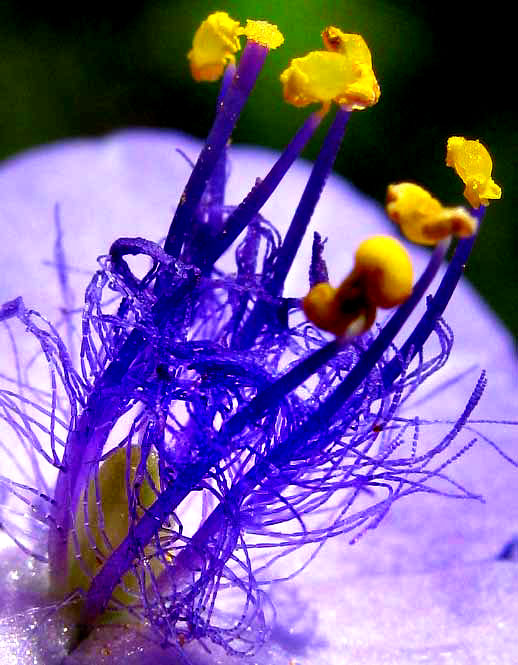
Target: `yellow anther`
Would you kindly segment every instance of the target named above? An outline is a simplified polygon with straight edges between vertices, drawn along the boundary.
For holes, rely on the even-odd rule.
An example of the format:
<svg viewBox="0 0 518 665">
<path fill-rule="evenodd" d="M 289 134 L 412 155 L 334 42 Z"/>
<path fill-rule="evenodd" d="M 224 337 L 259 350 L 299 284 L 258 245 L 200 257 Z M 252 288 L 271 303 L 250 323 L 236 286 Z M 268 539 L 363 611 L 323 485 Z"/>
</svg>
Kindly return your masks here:
<svg viewBox="0 0 518 665">
<path fill-rule="evenodd" d="M 346 335 L 351 336 L 363 333 L 371 327 L 375 319 L 377 307 L 391 308 L 405 301 L 412 292 L 413 273 L 410 258 L 403 246 L 396 239 L 386 236 L 373 236 L 360 244 L 355 255 L 355 262 L 353 270 L 337 289 L 326 283 L 320 283 L 314 286 L 303 300 L 303 309 L 308 319 L 318 327 L 339 336 Z"/>
<path fill-rule="evenodd" d="M 379 98 L 379 88 L 375 79 L 364 75 L 361 67 L 351 62 L 344 56 L 338 53 L 323 51 L 314 51 L 303 57 L 294 59 L 288 68 L 282 72 L 280 79 L 283 86 L 283 92 L 285 100 L 295 106 L 302 107 L 312 103 L 327 103 L 334 101 L 339 104 L 347 106 L 353 109 L 363 109 L 376 103 Z"/>
<path fill-rule="evenodd" d="M 240 48 L 239 35 L 244 32 L 238 21 L 234 21 L 226 12 L 217 11 L 211 14 L 199 27 L 194 36 L 192 49 L 188 54 L 193 78 L 197 81 L 214 81 L 221 77 L 226 65 L 236 60 L 234 55 Z"/>
<path fill-rule="evenodd" d="M 247 20 L 246 25 L 242 32 L 248 39 L 256 42 L 272 50 L 277 48 L 282 45 L 284 41 L 284 37 L 276 25 L 264 21 L 252 20 Z"/>
<path fill-rule="evenodd" d="M 452 234 L 462 238 L 472 235 L 477 230 L 477 221 L 464 207 L 445 207 L 426 190 L 417 184 L 405 182 L 388 186 L 387 192 L 387 213 L 392 220 L 399 225 L 406 238 L 416 243 L 426 245 L 434 245 L 442 239 Z"/>
<path fill-rule="evenodd" d="M 328 51 L 313 51 L 303 57 L 292 60 L 289 67 L 280 75 L 285 101 L 299 107 L 314 103 L 328 104 L 332 101 L 353 109 L 362 109 L 374 105 L 379 99 L 380 89 L 373 71 L 371 55 L 366 43 L 360 35 L 345 34 L 336 28 L 330 27 L 323 32 L 323 40 Z"/>
<path fill-rule="evenodd" d="M 303 300 L 303 308 L 307 318 L 316 326 L 319 328 L 338 335 L 343 333 L 336 331 L 340 326 L 340 320 L 335 321 L 334 318 L 335 313 L 333 305 L 337 289 L 333 287 L 327 282 L 321 282 L 314 285 Z"/>
<path fill-rule="evenodd" d="M 368 300 L 378 307 L 385 308 L 391 308 L 404 302 L 410 295 L 412 291 L 413 273 L 411 260 L 407 251 L 399 241 L 392 237 L 379 235 L 371 237 L 361 243 L 355 254 L 355 265 L 353 271 L 365 286 L 365 293 Z"/>
<path fill-rule="evenodd" d="M 468 140 L 462 137 L 450 137 L 447 143 L 446 165 L 453 167 L 466 186 L 464 192 L 465 197 L 473 208 L 477 208 L 481 205 L 488 205 L 490 199 L 501 199 L 501 188 L 491 179 L 492 167 L 492 161 L 488 151 L 478 140 Z"/>
</svg>

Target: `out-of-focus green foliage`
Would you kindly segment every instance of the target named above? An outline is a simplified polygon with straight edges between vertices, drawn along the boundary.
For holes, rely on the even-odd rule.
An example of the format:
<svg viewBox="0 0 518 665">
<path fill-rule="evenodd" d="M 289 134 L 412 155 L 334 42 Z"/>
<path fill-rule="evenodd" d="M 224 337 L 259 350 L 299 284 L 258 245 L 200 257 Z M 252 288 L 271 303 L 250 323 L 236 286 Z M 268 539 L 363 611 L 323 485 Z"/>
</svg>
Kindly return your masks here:
<svg viewBox="0 0 518 665">
<path fill-rule="evenodd" d="M 260 18 L 277 23 L 286 37 L 285 46 L 272 53 L 235 133 L 233 140 L 282 148 L 307 113 L 283 104 L 278 76 L 291 58 L 321 46 L 320 30 L 332 23 L 349 32 L 361 32 L 369 45 L 383 96 L 375 108 L 354 114 L 336 168 L 367 193 L 382 201 L 387 183 L 408 178 L 421 182 L 447 204 L 461 203 L 460 186 L 452 171 L 444 167 L 445 138 L 457 134 L 480 139 L 489 147 L 494 159 L 494 178 L 503 186 L 504 198 L 491 207 L 468 275 L 514 332 L 518 332 L 518 234 L 511 232 L 517 207 L 516 184 L 518 138 L 511 93 L 513 60 L 510 17 L 496 6 L 481 19 L 468 2 L 413 3 L 408 0 L 282 0 L 227 0 L 223 3 L 162 0 L 128 3 L 123 14 L 118 7 L 92 0 L 84 6 L 71 5 L 69 15 L 52 3 L 20 3 L 13 0 L 0 4 L 0 158 L 34 145 L 76 135 L 96 135 L 127 125 L 174 127 L 203 138 L 210 127 L 218 84 L 196 84 L 190 80 L 186 57 L 196 25 L 212 10 L 224 9 L 237 19 Z M 309 158 L 315 157 L 318 138 L 306 153 Z"/>
</svg>

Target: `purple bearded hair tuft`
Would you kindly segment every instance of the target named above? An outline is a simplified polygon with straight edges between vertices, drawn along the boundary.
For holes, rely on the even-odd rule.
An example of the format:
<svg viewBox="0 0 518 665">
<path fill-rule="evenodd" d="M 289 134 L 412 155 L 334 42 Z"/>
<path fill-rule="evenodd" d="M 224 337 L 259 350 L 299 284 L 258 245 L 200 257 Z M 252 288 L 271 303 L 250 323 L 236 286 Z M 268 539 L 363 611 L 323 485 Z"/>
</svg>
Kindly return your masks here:
<svg viewBox="0 0 518 665">
<path fill-rule="evenodd" d="M 357 663 L 389 662 L 410 663 L 421 655 L 438 660 L 441 641 L 414 646 L 410 630 L 399 634 L 397 647 L 366 641 L 371 621 L 378 620 L 388 641 L 395 619 L 375 594 L 393 599 L 398 582 L 388 573 L 407 572 L 408 591 L 399 593 L 399 613 L 415 611 L 414 591 L 431 597 L 420 608 L 425 619 L 443 580 L 458 587 L 475 578 L 487 613 L 494 606 L 488 590 L 495 587 L 516 617 L 518 609 L 507 588 L 511 575 L 504 563 L 439 571 L 439 564 L 496 557 L 510 538 L 518 513 L 509 484 L 514 464 L 502 421 L 494 435 L 496 417 L 511 412 L 517 380 L 509 371 L 515 361 L 509 340 L 464 284 L 448 325 L 442 319 L 471 251 L 475 236 L 459 240 L 449 265 L 442 268 L 446 245 L 440 243 L 429 257 L 413 251 L 422 271 L 411 295 L 393 314 L 359 337 L 332 339 L 309 323 L 301 312 L 300 298 L 329 272 L 341 277 L 356 240 L 384 228 L 381 213 L 336 179 L 319 202 L 350 113 L 339 108 L 312 171 L 293 163 L 321 120 L 313 113 L 269 172 L 272 155 L 253 152 L 254 174 L 268 173 L 236 207 L 225 203 L 246 193 L 249 153 L 236 150 L 237 182 L 227 181 L 226 142 L 265 56 L 257 44 L 245 50 L 234 79 L 231 65 L 224 79 L 215 124 L 190 176 L 164 244 L 155 241 L 176 187 L 190 167 L 172 148 L 191 155 L 198 149 L 188 138 L 149 132 L 121 134 L 100 143 L 64 144 L 6 164 L 3 173 L 7 241 L 23 218 L 33 247 L 15 255 L 7 246 L 4 264 L 10 282 L 0 313 L 5 339 L 2 365 L 0 515 L 3 534 L 34 559 L 32 576 L 49 568 L 50 588 L 7 594 L 2 624 L 16 635 L 12 653 L 30 650 L 37 663 L 113 662 L 153 657 L 159 662 L 236 662 L 259 649 L 257 662 L 342 662 L 345 648 Z M 84 245 L 100 255 L 99 268 L 87 284 L 82 312 L 75 312 Z M 44 274 L 33 258 L 40 255 L 39 238 L 50 233 L 40 218 L 54 217 L 56 240 L 53 260 Z M 488 381 L 480 366 L 486 358 L 500 403 L 486 402 L 486 421 L 473 418 Z M 17 614 L 24 605 L 34 607 L 37 596 L 43 621 L 29 630 Z M 462 622 L 449 633 L 460 660 L 470 655 L 469 641 L 461 642 Z M 348 246 L 331 251 L 338 216 L 347 228 Z M 446 498 L 481 499 L 480 491 L 496 501 L 486 517 L 476 502 L 447 502 Z M 62 303 L 55 325 L 38 312 L 47 300 Z M 58 275 L 59 300 L 46 294 L 49 270 Z M 437 626 L 458 612 L 442 609 Z M 352 624 L 348 643 L 339 642 L 347 624 Z M 117 235 L 107 251 L 100 242 Z M 364 538 L 384 520 L 388 526 Z M 377 590 L 372 572 L 382 573 Z M 26 289 L 27 274 L 38 280 Z M 344 542 L 356 546 L 342 555 Z M 363 587 L 357 573 L 369 574 Z M 336 600 L 324 608 L 326 594 Z M 496 348 L 486 349 L 491 334 Z"/>
</svg>

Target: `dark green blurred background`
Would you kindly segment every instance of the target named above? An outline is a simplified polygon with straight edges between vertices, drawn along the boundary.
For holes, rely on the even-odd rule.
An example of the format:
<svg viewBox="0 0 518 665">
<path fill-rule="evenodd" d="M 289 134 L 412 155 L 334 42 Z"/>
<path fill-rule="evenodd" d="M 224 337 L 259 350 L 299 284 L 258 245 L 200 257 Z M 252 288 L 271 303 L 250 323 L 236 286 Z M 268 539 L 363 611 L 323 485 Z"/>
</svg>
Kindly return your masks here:
<svg viewBox="0 0 518 665">
<path fill-rule="evenodd" d="M 292 57 L 320 47 L 320 32 L 327 24 L 336 24 L 348 32 L 361 32 L 369 44 L 383 95 L 375 108 L 354 114 L 336 168 L 363 191 L 382 201 L 387 182 L 409 179 L 423 183 L 445 202 L 460 204 L 460 182 L 444 165 L 445 139 L 454 134 L 480 138 L 491 150 L 495 162 L 494 177 L 503 187 L 505 197 L 490 209 L 468 272 L 470 279 L 516 335 L 518 331 L 518 300 L 517 235 L 510 230 L 516 226 L 516 159 L 518 140 L 512 101 L 515 86 L 515 34 L 509 11 L 495 2 L 487 4 L 480 14 L 475 14 L 474 3 L 439 0 L 416 3 L 405 0 L 283 0 L 209 2 L 177 0 L 152 0 L 125 4 L 123 9 L 116 3 L 94 1 L 72 5 L 68 14 L 56 3 L 32 3 L 0 0 L 0 157 L 6 157 L 30 146 L 76 135 L 97 135 L 128 125 L 174 127 L 203 138 L 210 126 L 217 86 L 190 82 L 186 57 L 196 25 L 212 10 L 225 9 L 236 19 L 263 18 L 278 24 L 286 38 L 285 45 L 271 56 L 234 135 L 235 141 L 283 147 L 308 111 L 292 109 L 282 102 L 278 75 Z"/>
</svg>

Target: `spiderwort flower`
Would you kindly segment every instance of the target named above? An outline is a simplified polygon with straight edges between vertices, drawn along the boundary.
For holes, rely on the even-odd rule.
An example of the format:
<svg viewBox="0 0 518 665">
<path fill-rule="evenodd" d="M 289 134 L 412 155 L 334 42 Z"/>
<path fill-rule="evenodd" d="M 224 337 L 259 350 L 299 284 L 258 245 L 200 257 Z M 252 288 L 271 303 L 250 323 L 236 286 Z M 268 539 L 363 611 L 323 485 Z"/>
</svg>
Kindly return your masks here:
<svg viewBox="0 0 518 665">
<path fill-rule="evenodd" d="M 323 308 L 324 317 L 354 313 L 337 339 L 329 340 L 300 316 L 301 278 L 295 280 L 295 299 L 283 289 L 343 135 L 347 110 L 339 110 L 283 240 L 259 212 L 319 122 L 313 113 L 268 174 L 236 208 L 225 204 L 222 194 L 226 141 L 267 47 L 255 41 L 238 65 L 238 80 L 225 75 L 218 115 L 179 204 L 163 247 L 140 237 L 116 239 L 86 290 L 81 326 L 81 371 L 76 371 L 58 330 L 18 298 L 11 298 L 0 309 L 12 343 L 17 320 L 35 339 L 41 351 L 26 368 L 16 361 L 14 379 L 1 393 L 3 418 L 12 439 L 2 439 L 2 453 L 16 465 L 9 441 L 17 440 L 29 464 L 1 477 L 3 531 L 19 545 L 50 564 L 53 616 L 83 630 L 73 638 L 84 640 L 66 662 L 104 662 L 154 657 L 159 662 L 182 662 L 184 650 L 209 643 L 217 656 L 195 653 L 196 662 L 240 662 L 239 654 L 251 652 L 268 637 L 270 603 L 265 592 L 270 581 L 290 577 L 333 537 L 345 533 L 362 548 L 364 534 L 404 504 L 413 504 L 417 494 L 478 498 L 448 468 L 474 445 L 472 413 L 486 382 L 483 375 L 453 421 L 433 410 L 433 391 L 423 418 L 407 413 L 418 387 L 433 380 L 451 355 L 452 335 L 440 318 L 458 282 L 474 238 L 462 239 L 419 323 L 395 347 L 396 336 L 428 289 L 445 253 L 441 242 L 409 295 L 408 279 L 394 301 L 393 251 L 386 260 L 375 243 L 360 244 L 351 276 Z M 309 604 L 302 585 L 287 599 L 281 596 L 291 585 L 274 585 L 273 599 L 286 616 L 278 625 L 293 629 L 303 616 L 301 632 L 292 643 L 278 631 L 257 657 L 263 663 L 287 662 L 290 655 L 301 662 L 343 662 L 343 649 L 348 647 L 356 662 L 380 662 L 380 645 L 339 644 L 329 612 L 315 635 L 309 630 L 314 610 L 329 591 L 324 579 L 314 572 Z M 324 242 L 315 234 L 311 258 L 304 267 L 313 288 L 329 280 Z M 365 331 L 365 309 L 403 303 L 384 326 L 351 339 L 351 334 Z M 70 275 L 58 232 L 55 262 L 64 299 L 70 301 Z M 31 383 L 29 375 L 41 361 L 50 381 Z M 392 625 L 377 599 L 375 614 L 389 636 Z M 226 250 L 245 229 L 231 269 Z M 74 339 L 74 320 L 65 311 L 64 330 Z M 440 346 L 429 354 L 424 342 L 434 333 Z M 397 243 L 395 253 L 409 275 L 405 251 Z M 358 609 L 361 605 L 367 584 L 352 592 Z M 446 431 L 437 436 L 432 421 L 440 414 Z M 377 591 L 390 597 L 392 580 L 384 580 Z M 468 441 L 451 450 L 463 428 L 468 431 Z M 385 543 L 390 553 L 380 569 L 396 569 L 387 562 L 398 550 Z M 131 256 L 148 257 L 143 269 L 130 263 Z M 331 640 L 331 647 L 318 645 L 321 628 Z M 395 662 L 412 662 L 404 647 Z M 149 635 L 168 648 L 158 652 Z M 56 662 L 50 648 L 42 662 Z M 357 611 L 357 626 L 370 630 Z M 435 599 L 428 577 L 423 589 Z M 447 380 L 463 380 L 454 369 Z M 426 533 L 425 519 L 414 532 Z M 123 622 L 102 628 L 101 621 Z M 512 594 L 499 597 L 511 605 Z M 40 536 L 49 536 L 48 551 Z"/>
</svg>

